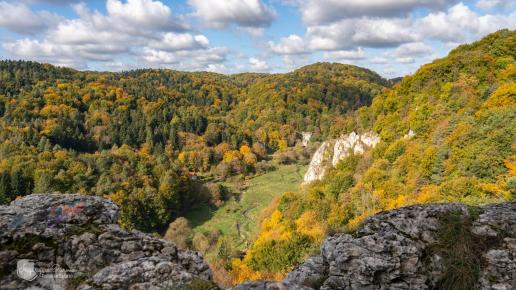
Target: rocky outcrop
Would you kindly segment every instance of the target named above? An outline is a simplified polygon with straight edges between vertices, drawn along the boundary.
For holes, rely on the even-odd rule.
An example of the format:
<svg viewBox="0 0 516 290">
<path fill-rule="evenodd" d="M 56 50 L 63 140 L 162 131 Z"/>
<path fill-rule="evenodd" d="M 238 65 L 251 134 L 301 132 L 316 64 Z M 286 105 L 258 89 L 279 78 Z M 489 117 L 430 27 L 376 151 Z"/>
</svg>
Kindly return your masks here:
<svg viewBox="0 0 516 290">
<path fill-rule="evenodd" d="M 304 181 L 305 183 L 317 180 L 321 180 L 324 176 L 328 167 L 328 162 L 329 154 L 330 142 L 324 141 L 316 151 L 313 156 L 308 168 L 304 176 Z"/>
<path fill-rule="evenodd" d="M 361 135 L 353 132 L 346 136 L 343 136 L 336 140 L 334 147 L 332 162 L 332 166 L 336 166 L 338 162 L 347 157 L 352 153 L 356 155 L 360 155 L 364 153 L 366 149 L 373 148 L 379 143 L 380 139 L 376 133 L 372 132 L 367 132 Z"/>
<path fill-rule="evenodd" d="M 281 282 L 256 281 L 238 285 L 232 290 L 246 290 L 371 289 L 482 289 L 505 290 L 513 289 L 516 284 L 516 203 L 504 203 L 472 208 L 462 204 L 440 204 L 418 205 L 394 210 L 369 217 L 356 232 L 336 234 L 327 238 L 321 247 L 320 254 L 310 258 L 296 268 Z M 198 253 L 178 249 L 174 244 L 137 231 L 125 231 L 116 226 L 118 207 L 110 201 L 99 197 L 76 195 L 50 194 L 46 195 L 31 195 L 0 208 L 0 289 L 149 289 L 221 289 L 212 281 L 211 271 Z"/>
<path fill-rule="evenodd" d="M 242 284 L 230 289 L 231 290 L 312 290 L 312 288 L 292 283 L 284 282 L 259 281 L 254 282 L 249 282 Z"/>
<path fill-rule="evenodd" d="M 110 201 L 99 197 L 70 194 L 36 194 L 12 202 L 9 206 L 0 206 L 0 284 L 2 289 L 23 289 L 27 288 L 50 289 L 220 289 L 212 282 L 211 271 L 200 255 L 196 252 L 180 250 L 173 243 L 136 231 L 124 231 L 117 226 L 118 207 Z"/>
<path fill-rule="evenodd" d="M 459 204 L 437 204 L 412 206 L 383 213 L 368 218 L 360 229 L 352 234 L 338 234 L 326 239 L 322 246 L 320 255 L 310 258 L 286 276 L 285 283 L 309 286 L 315 289 L 488 289 L 514 289 L 516 282 L 516 203 L 505 203 L 474 208 Z"/>
<path fill-rule="evenodd" d="M 411 129 L 409 129 L 408 133 L 403 136 L 404 139 L 411 139 L 417 134 Z"/>
<path fill-rule="evenodd" d="M 347 135 L 344 135 L 337 139 L 323 142 L 314 155 L 309 165 L 309 167 L 304 177 L 304 182 L 307 183 L 318 180 L 321 180 L 324 176 L 328 168 L 336 166 L 338 162 L 349 156 L 349 154 L 361 155 L 368 149 L 375 147 L 380 142 L 380 138 L 375 132 L 367 132 L 363 134 L 358 134 L 353 132 Z"/>
<path fill-rule="evenodd" d="M 303 147 L 307 147 L 309 144 L 311 137 L 313 133 L 311 132 L 301 132 L 302 140 L 302 145 Z"/>
</svg>

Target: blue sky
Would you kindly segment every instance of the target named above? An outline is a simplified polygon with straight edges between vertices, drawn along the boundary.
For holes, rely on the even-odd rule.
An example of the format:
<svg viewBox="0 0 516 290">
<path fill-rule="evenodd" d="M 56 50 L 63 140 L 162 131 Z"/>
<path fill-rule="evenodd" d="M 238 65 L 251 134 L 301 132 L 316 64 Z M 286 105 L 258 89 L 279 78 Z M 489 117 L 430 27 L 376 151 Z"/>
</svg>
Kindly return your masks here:
<svg viewBox="0 0 516 290">
<path fill-rule="evenodd" d="M 84 70 L 103 70 L 116 71 L 137 68 L 168 68 L 180 70 L 205 70 L 223 73 L 256 72 L 287 72 L 304 65 L 320 61 L 348 63 L 370 68 L 389 78 L 411 74 L 422 64 L 443 56 L 459 44 L 473 41 L 502 28 L 516 29 L 516 0 L 474 0 L 468 1 L 446 0 L 187 0 L 97 0 L 93 1 L 41 0 L 0 0 L 0 58 L 34 60 Z"/>
</svg>

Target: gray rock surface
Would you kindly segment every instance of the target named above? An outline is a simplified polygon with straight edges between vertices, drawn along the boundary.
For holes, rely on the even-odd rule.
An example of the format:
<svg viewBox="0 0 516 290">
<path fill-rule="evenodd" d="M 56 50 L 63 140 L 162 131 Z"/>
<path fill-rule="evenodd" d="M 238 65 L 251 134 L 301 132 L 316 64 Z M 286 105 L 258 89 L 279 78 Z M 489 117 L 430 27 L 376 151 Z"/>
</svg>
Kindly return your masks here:
<svg viewBox="0 0 516 290">
<path fill-rule="evenodd" d="M 231 290 L 312 290 L 312 288 L 291 283 L 285 282 L 258 281 L 253 282 L 249 282 L 242 284 L 230 289 Z"/>
<path fill-rule="evenodd" d="M 461 204 L 441 204 L 419 205 L 394 210 L 369 217 L 355 234 L 338 234 L 326 239 L 322 246 L 320 255 L 309 259 L 288 274 L 284 281 L 290 283 L 310 286 L 317 289 L 439 289 L 439 284 L 450 271 L 446 266 L 445 260 L 449 257 L 443 257 L 439 239 L 443 226 L 443 217 L 457 214 L 466 221 L 465 225 L 476 241 L 474 245 L 481 245 L 478 281 L 475 281 L 476 289 L 515 289 L 516 281 L 516 202 L 483 206 L 479 208 L 470 208 Z"/>
<path fill-rule="evenodd" d="M 212 278 L 211 271 L 198 253 L 178 249 L 174 244 L 137 231 L 127 232 L 116 225 L 118 209 L 111 201 L 97 197 L 76 195 L 48 194 L 44 195 L 31 195 L 0 208 L 0 289 L 218 289 Z M 516 202 L 470 207 L 460 204 L 438 204 L 418 205 L 385 212 L 369 217 L 355 233 L 334 235 L 325 239 L 319 255 L 310 258 L 296 268 L 281 282 L 257 281 L 238 285 L 232 290 L 242 290 L 377 289 L 441 289 L 440 285 L 452 271 L 447 266 L 449 250 L 462 243 L 477 250 L 475 258 L 477 268 L 473 289 L 516 290 Z M 470 240 L 468 244 L 461 236 L 451 239 L 451 244 L 443 245 L 443 229 L 451 229 L 457 226 Z M 25 266 L 34 264 L 40 273 L 32 282 L 19 277 L 32 278 L 31 271 L 16 272 L 21 260 Z"/>
<path fill-rule="evenodd" d="M 8 206 L 0 206 L 0 284 L 2 289 L 74 289 L 188 289 L 189 285 L 194 285 L 200 289 L 219 289 L 212 281 L 211 271 L 198 253 L 178 249 L 173 243 L 136 231 L 129 232 L 121 229 L 116 225 L 118 214 L 118 207 L 110 201 L 99 197 L 70 194 L 35 194 L 13 202 Z M 17 267 L 19 259 L 27 259 L 43 272 L 33 281 L 22 280 L 17 274 Z"/>
</svg>

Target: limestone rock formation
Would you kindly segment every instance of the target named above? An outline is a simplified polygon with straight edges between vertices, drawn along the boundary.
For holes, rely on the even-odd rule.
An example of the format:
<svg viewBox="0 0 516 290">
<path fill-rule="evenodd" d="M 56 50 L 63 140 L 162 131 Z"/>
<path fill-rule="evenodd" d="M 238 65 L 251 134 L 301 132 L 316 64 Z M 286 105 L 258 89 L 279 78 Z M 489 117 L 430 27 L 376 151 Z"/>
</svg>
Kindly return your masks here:
<svg viewBox="0 0 516 290">
<path fill-rule="evenodd" d="M 121 229 L 116 225 L 118 214 L 118 207 L 110 201 L 99 197 L 70 194 L 35 194 L 14 201 L 8 206 L 0 206 L 0 284 L 2 289 L 104 289 L 220 289 L 213 283 L 210 269 L 197 252 L 179 250 L 173 243 L 136 231 L 129 232 Z"/>
<path fill-rule="evenodd" d="M 285 282 L 258 281 L 254 282 L 247 282 L 230 289 L 231 290 L 312 290 L 312 288 L 291 283 Z"/>
<path fill-rule="evenodd" d="M 309 143 L 313 133 L 311 132 L 301 132 L 302 140 L 302 145 L 303 147 L 307 147 Z"/>
<path fill-rule="evenodd" d="M 403 136 L 404 139 L 411 139 L 417 134 L 411 129 L 409 129 L 408 133 Z"/>
<path fill-rule="evenodd" d="M 329 155 L 330 142 L 324 141 L 316 151 L 313 156 L 308 168 L 304 176 L 304 181 L 305 183 L 317 180 L 321 180 L 326 172 L 326 168 L 328 167 L 328 161 Z"/>
<path fill-rule="evenodd" d="M 240 290 L 379 289 L 450 289 L 460 276 L 461 289 L 513 290 L 516 283 L 516 202 L 474 207 L 458 204 L 439 204 L 417 205 L 382 213 L 369 217 L 355 233 L 330 235 L 323 243 L 320 254 L 310 258 L 296 268 L 281 282 L 258 281 L 241 284 L 231 289 Z M 57 194 L 26 196 L 0 208 L 0 289 L 207 289 L 221 289 L 212 281 L 211 272 L 198 253 L 178 249 L 174 244 L 137 231 L 125 231 L 116 226 L 118 207 L 110 201 L 99 197 Z"/>
<path fill-rule="evenodd" d="M 514 289 L 516 282 L 516 203 L 503 203 L 474 208 L 459 204 L 440 204 L 418 205 L 385 212 L 368 218 L 360 229 L 352 234 L 338 234 L 326 239 L 322 246 L 320 255 L 310 258 L 289 274 L 283 282 L 309 286 L 315 289 L 451 289 L 450 285 L 457 277 L 464 280 L 462 289 Z"/>
<path fill-rule="evenodd" d="M 372 132 L 367 132 L 361 135 L 353 132 L 348 135 L 337 139 L 335 143 L 332 161 L 332 165 L 335 167 L 339 161 L 349 156 L 351 152 L 356 155 L 360 155 L 364 153 L 367 148 L 373 148 L 379 143 L 380 139 L 376 133 Z"/>
<path fill-rule="evenodd" d="M 337 139 L 323 142 L 314 155 L 311 161 L 308 169 L 304 177 L 304 182 L 307 183 L 318 180 L 321 180 L 324 176 L 328 168 L 336 166 L 338 162 L 352 154 L 359 155 L 363 154 L 367 149 L 375 147 L 380 141 L 380 137 L 374 132 L 367 132 L 363 134 L 358 134 L 353 132 L 347 135 L 344 135 Z"/>
</svg>

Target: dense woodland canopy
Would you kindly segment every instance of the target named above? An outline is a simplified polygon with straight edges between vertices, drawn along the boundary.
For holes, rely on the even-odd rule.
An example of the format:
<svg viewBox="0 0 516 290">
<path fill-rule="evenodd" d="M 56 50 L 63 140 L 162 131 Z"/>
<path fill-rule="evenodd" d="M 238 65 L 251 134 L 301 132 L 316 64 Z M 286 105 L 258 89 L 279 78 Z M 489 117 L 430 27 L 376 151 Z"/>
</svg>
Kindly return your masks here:
<svg viewBox="0 0 516 290">
<path fill-rule="evenodd" d="M 332 125 L 336 117 L 371 103 L 372 98 L 386 89 L 388 82 L 372 71 L 353 66 L 323 63 L 308 66 L 287 74 L 244 74 L 229 76 L 204 72 L 192 73 L 167 70 L 139 70 L 117 73 L 83 72 L 27 61 L 0 61 L 0 202 L 5 203 L 17 197 L 32 193 L 58 192 L 78 192 L 110 197 L 122 207 L 121 223 L 128 228 L 136 228 L 150 232 L 163 230 L 168 223 L 195 203 L 210 202 L 221 197 L 206 197 L 199 182 L 191 179 L 193 173 L 222 178 L 233 175 L 251 175 L 264 166 L 262 160 L 267 160 L 272 153 L 285 151 L 296 144 L 300 131 L 312 131 L 315 138 L 322 139 L 332 134 Z"/>
<path fill-rule="evenodd" d="M 334 128 L 343 132 L 372 130 L 380 134 L 382 141 L 372 150 L 361 156 L 350 156 L 330 171 L 322 181 L 310 184 L 298 194 L 286 193 L 272 205 L 275 210 L 262 224 L 261 232 L 243 259 L 234 258 L 230 263 L 234 282 L 252 279 L 279 278 L 318 249 L 320 243 L 329 232 L 353 232 L 366 217 L 378 212 L 417 203 L 442 202 L 462 202 L 471 204 L 516 200 L 516 31 L 502 30 L 472 44 L 459 46 L 446 57 L 423 66 L 414 74 L 406 77 L 392 89 L 375 97 L 370 106 L 361 108 L 350 115 L 338 117 Z M 416 133 L 411 139 L 404 136 L 411 129 Z"/>
</svg>

